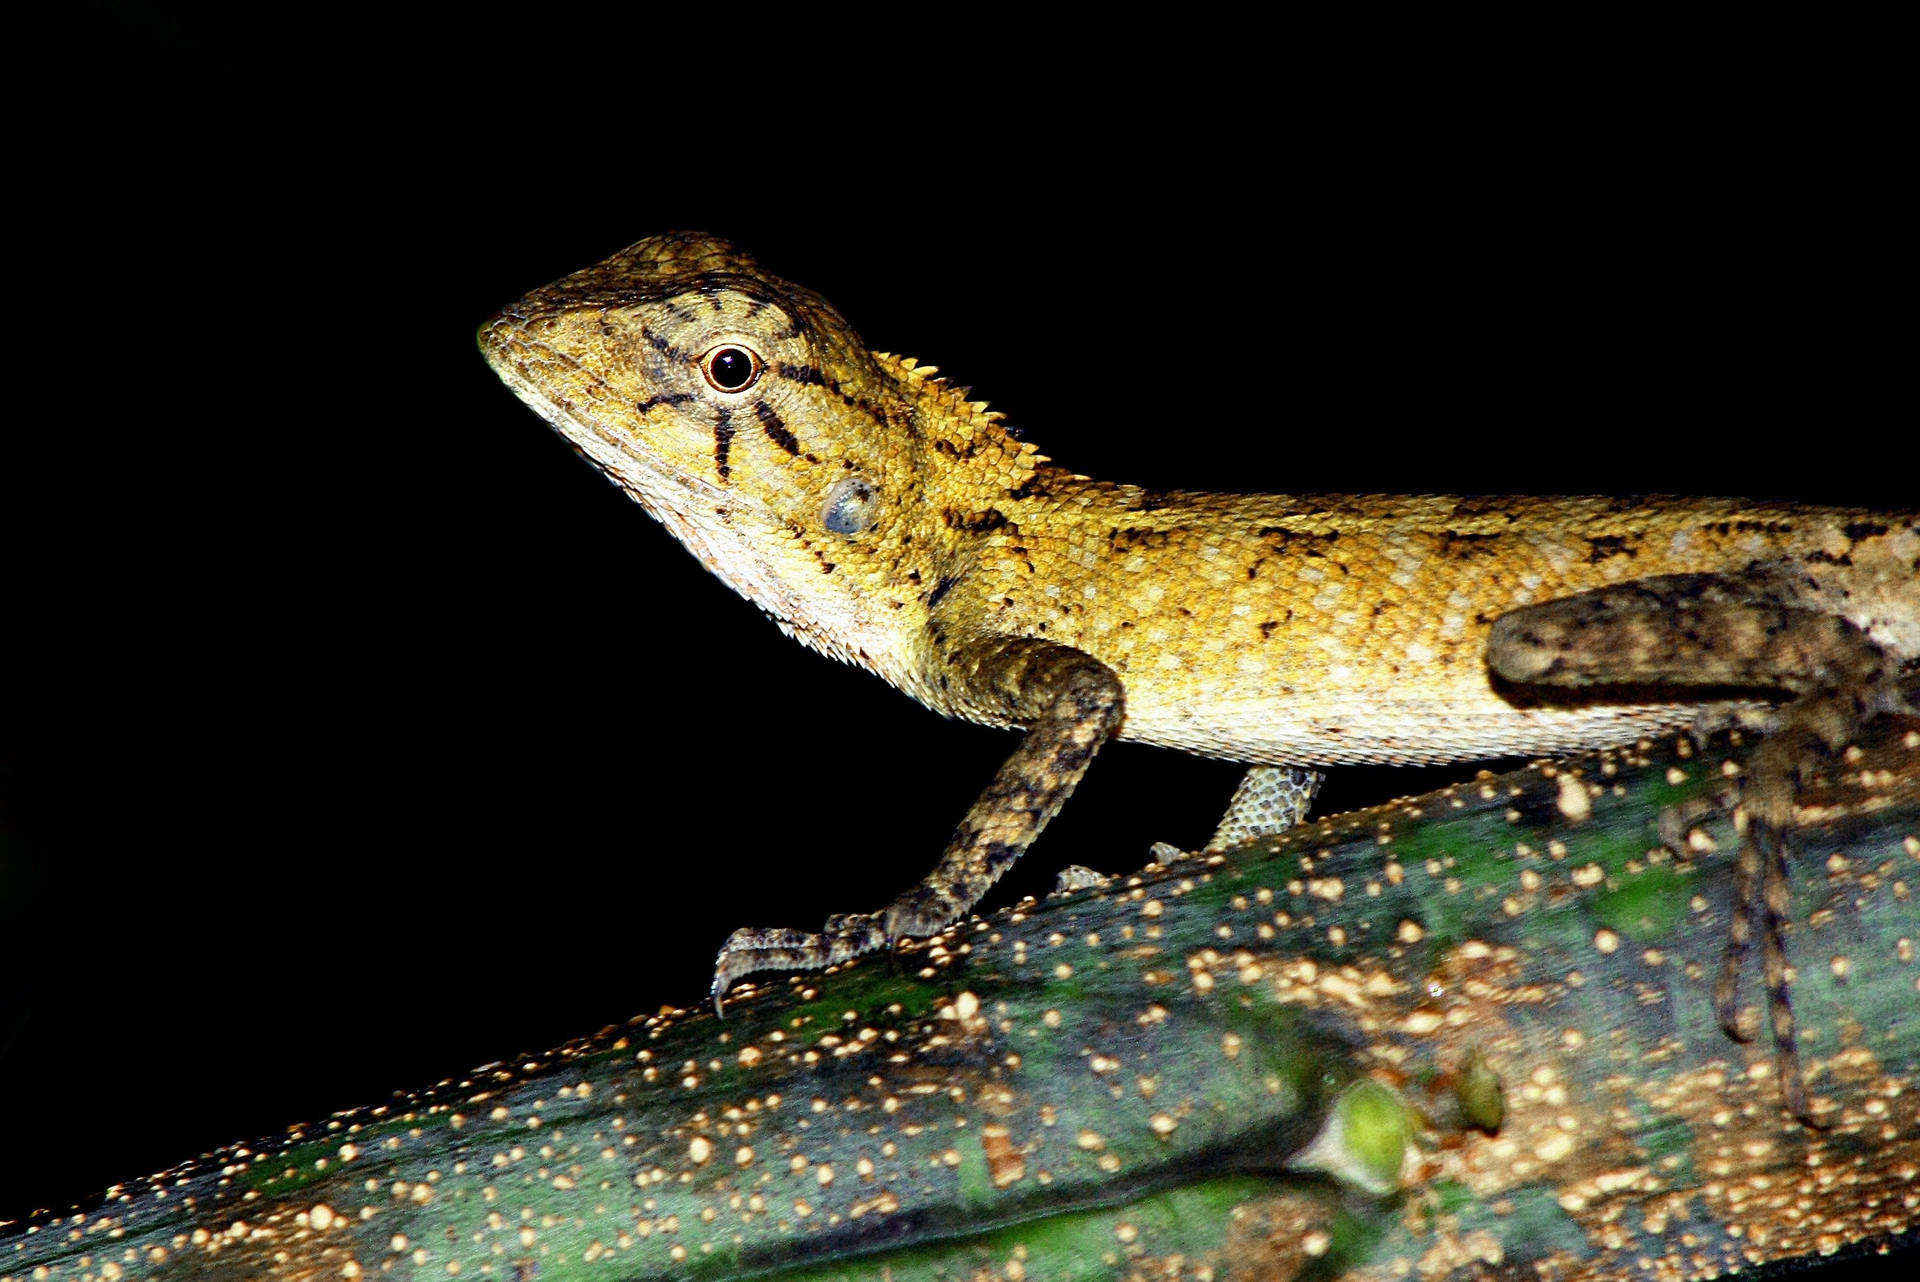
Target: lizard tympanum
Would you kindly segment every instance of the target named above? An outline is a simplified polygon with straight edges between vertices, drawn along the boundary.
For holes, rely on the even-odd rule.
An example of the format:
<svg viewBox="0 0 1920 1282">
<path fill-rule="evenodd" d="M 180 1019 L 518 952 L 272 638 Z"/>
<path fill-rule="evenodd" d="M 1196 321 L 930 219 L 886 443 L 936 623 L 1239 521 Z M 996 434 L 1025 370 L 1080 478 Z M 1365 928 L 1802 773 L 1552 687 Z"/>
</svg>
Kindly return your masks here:
<svg viewBox="0 0 1920 1282">
<path fill-rule="evenodd" d="M 1787 1107 L 1809 1122 L 1786 986 L 1787 834 L 1803 767 L 1841 749 L 1866 718 L 1909 706 L 1902 684 L 1920 664 L 1920 515 L 1714 499 L 1261 495 L 1160 491 L 1094 480 L 1058 467 L 925 364 L 866 348 L 833 306 L 714 237 L 680 233 L 649 238 L 509 305 L 478 332 L 485 358 L 514 392 L 732 586 L 809 647 L 868 669 L 942 714 L 1026 731 L 1022 742 L 964 816 L 933 871 L 882 911 L 833 916 L 820 931 L 738 929 L 718 955 L 713 999 L 755 970 L 819 968 L 944 927 L 964 915 L 1042 830 L 1109 738 L 1130 739 L 1251 764 L 1213 846 L 1287 826 L 1301 816 L 1322 768 L 1350 763 L 1434 763 L 1604 747 L 1745 709 L 1771 726 L 1739 789 L 1743 832 L 1726 961 L 1714 994 L 1721 1024 L 1738 1037 L 1736 982 L 1758 934 Z"/>
</svg>

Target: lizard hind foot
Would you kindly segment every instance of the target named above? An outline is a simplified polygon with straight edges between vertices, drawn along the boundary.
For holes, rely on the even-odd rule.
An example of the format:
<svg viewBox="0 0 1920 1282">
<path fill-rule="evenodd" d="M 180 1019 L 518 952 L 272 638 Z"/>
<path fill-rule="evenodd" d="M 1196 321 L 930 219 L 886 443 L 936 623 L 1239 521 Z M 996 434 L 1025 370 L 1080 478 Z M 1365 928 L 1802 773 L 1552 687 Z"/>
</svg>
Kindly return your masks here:
<svg viewBox="0 0 1920 1282">
<path fill-rule="evenodd" d="M 1789 724 L 1763 743 L 1751 759 L 1734 815 L 1739 841 L 1727 943 L 1714 991 L 1715 1013 L 1724 1030 L 1738 1041 L 1750 1040 L 1738 1024 L 1737 988 L 1756 936 L 1760 944 L 1767 1024 L 1772 1039 L 1776 1072 L 1787 1109 L 1799 1122 L 1818 1130 L 1829 1125 L 1814 1116 L 1807 1098 L 1788 974 L 1787 929 L 1794 916 L 1786 837 L 1795 823 L 1795 799 L 1808 766 L 1832 754 L 1842 737 L 1836 732 L 1819 733 L 1824 703 L 1837 702 L 1831 696 L 1803 701 L 1789 709 Z"/>
<path fill-rule="evenodd" d="M 1719 1024 L 1730 1037 L 1744 1043 L 1753 1039 L 1739 1024 L 1738 987 L 1756 934 L 1760 938 L 1768 1018 L 1776 1071 L 1786 1108 L 1801 1124 L 1823 1131 L 1831 1125 L 1814 1115 L 1807 1098 L 1787 971 L 1786 932 L 1791 913 L 1789 874 L 1783 830 L 1771 821 L 1743 812 L 1744 821 L 1735 871 L 1735 885 L 1723 963 L 1714 988 L 1714 1005 Z"/>
<path fill-rule="evenodd" d="M 1795 824 L 1795 801 L 1809 771 L 1837 756 L 1854 731 L 1872 716 L 1883 712 L 1920 714 L 1920 671 L 1863 683 L 1866 693 L 1823 691 L 1789 706 L 1775 720 L 1785 722 L 1756 749 L 1745 779 L 1690 804 L 1684 813 L 1675 808 L 1661 814 L 1662 841 L 1677 854 L 1694 849 L 1690 833 L 1682 833 L 1694 820 L 1714 810 L 1731 811 L 1739 841 L 1726 945 L 1713 993 L 1716 1018 L 1729 1037 L 1741 1042 L 1753 1041 L 1753 1033 L 1740 1025 L 1738 983 L 1749 963 L 1756 934 L 1760 939 L 1766 998 L 1766 1025 L 1771 1035 L 1784 1104 L 1796 1119 L 1814 1130 L 1828 1130 L 1832 1124 L 1815 1116 L 1808 1102 L 1798 1044 L 1798 1028 L 1792 1005 L 1786 948 L 1788 924 L 1793 918 L 1787 839 Z"/>
<path fill-rule="evenodd" d="M 870 914 L 838 914 L 829 918 L 819 934 L 790 929 L 739 928 L 729 936 L 716 958 L 711 994 L 716 1017 L 724 1017 L 724 996 L 739 979 L 758 972 L 778 970 L 789 971 L 824 969 L 889 945 L 888 938 L 877 916 Z"/>
</svg>

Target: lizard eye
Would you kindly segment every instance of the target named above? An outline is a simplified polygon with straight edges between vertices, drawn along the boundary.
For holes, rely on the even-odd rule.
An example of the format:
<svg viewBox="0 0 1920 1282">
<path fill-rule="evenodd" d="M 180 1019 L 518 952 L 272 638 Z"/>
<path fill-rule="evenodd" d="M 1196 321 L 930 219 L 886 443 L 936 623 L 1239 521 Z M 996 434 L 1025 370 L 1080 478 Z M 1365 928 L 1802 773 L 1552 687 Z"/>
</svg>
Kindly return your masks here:
<svg viewBox="0 0 1920 1282">
<path fill-rule="evenodd" d="M 757 354 L 738 344 L 725 344 L 711 350 L 701 359 L 701 370 L 710 385 L 723 392 L 739 392 L 752 385 L 758 378 L 764 366 Z"/>
<path fill-rule="evenodd" d="M 859 533 L 871 527 L 877 518 L 879 504 L 877 491 L 871 484 L 857 477 L 843 477 L 830 488 L 826 495 L 823 518 L 828 529 L 836 533 L 847 534 Z"/>
</svg>

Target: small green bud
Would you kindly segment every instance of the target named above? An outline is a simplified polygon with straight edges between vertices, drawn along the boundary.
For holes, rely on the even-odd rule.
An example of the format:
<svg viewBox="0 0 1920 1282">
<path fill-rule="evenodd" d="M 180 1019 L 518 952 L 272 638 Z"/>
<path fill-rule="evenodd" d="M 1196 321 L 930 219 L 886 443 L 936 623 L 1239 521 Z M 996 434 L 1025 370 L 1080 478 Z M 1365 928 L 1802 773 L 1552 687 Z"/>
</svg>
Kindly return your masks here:
<svg viewBox="0 0 1920 1282">
<path fill-rule="evenodd" d="M 1293 1168 L 1318 1170 L 1375 1196 L 1386 1196 L 1400 1189 L 1402 1171 L 1414 1136 L 1415 1118 L 1411 1109 L 1396 1091 L 1369 1078 L 1353 1082 L 1336 1098 L 1318 1135 L 1288 1165 Z"/>
</svg>

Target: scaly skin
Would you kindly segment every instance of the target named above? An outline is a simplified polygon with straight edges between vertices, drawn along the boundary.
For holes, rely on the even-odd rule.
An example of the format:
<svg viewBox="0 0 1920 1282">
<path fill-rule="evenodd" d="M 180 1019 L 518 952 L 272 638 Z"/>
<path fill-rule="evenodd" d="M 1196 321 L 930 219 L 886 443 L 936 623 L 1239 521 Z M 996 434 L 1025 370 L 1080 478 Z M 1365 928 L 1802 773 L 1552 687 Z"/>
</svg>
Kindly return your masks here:
<svg viewBox="0 0 1920 1282">
<path fill-rule="evenodd" d="M 479 332 L 486 359 L 515 392 L 724 579 L 805 644 L 868 669 L 945 715 L 1028 730 L 1023 743 L 961 823 L 935 871 L 883 912 L 833 918 L 822 933 L 743 929 L 727 942 L 716 971 L 715 1004 L 733 978 L 761 969 L 818 967 L 945 926 L 967 911 L 1050 819 L 1109 737 L 1290 770 L 1287 785 L 1221 827 L 1237 837 L 1291 823 L 1312 789 L 1304 768 L 1352 763 L 1431 763 L 1595 748 L 1765 705 L 1728 698 L 1770 690 L 1796 696 L 1777 716 L 1776 748 L 1744 786 L 1743 896 L 1720 992 L 1722 1021 L 1734 1028 L 1734 976 L 1759 928 L 1789 1105 L 1806 1119 L 1785 986 L 1783 849 L 1799 762 L 1838 749 L 1866 717 L 1904 705 L 1899 683 L 1920 657 L 1920 516 L 1696 498 L 1492 498 L 1235 495 L 1155 491 L 1093 480 L 1058 467 L 916 361 L 868 351 L 832 306 L 715 238 L 685 234 L 654 237 L 511 304 Z"/>
</svg>

